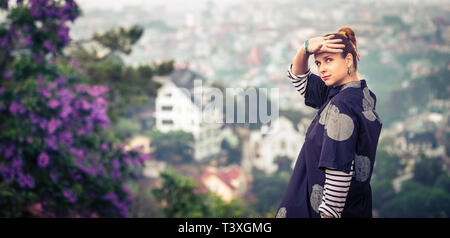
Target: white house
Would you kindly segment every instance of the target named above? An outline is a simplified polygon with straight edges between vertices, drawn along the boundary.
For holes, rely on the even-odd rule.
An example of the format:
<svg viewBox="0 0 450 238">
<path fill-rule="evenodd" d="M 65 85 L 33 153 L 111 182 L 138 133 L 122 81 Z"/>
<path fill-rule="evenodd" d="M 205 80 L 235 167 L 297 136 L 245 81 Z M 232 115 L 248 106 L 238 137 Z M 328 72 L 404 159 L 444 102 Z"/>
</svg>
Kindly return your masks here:
<svg viewBox="0 0 450 238">
<path fill-rule="evenodd" d="M 223 121 L 222 109 L 212 108 L 208 107 L 210 101 L 205 97 L 202 97 L 194 88 L 194 81 L 201 79 L 193 73 L 186 69 L 177 70 L 168 76 L 162 77 L 156 77 L 156 81 L 162 83 L 161 87 L 158 91 L 155 103 L 155 109 L 156 129 L 162 132 L 166 132 L 180 130 L 187 132 L 192 133 L 195 139 L 194 148 L 194 158 L 199 161 L 212 157 L 220 153 L 222 140 L 221 129 Z M 212 88 L 202 85 L 203 96 Z M 202 101 L 193 101 L 198 97 L 194 97 L 195 92 Z M 198 81 L 196 83 L 203 82 Z"/>
<path fill-rule="evenodd" d="M 270 128 L 264 127 L 260 131 L 251 133 L 250 138 L 250 152 L 253 154 L 249 155 L 253 158 L 253 166 L 268 173 L 273 173 L 278 169 L 278 165 L 275 163 L 275 159 L 279 156 L 286 156 L 292 160 L 292 168 L 294 167 L 297 157 L 305 139 L 305 126 L 301 123 L 298 124 L 299 132 L 294 128 L 293 123 L 284 117 L 281 117 L 276 120 L 271 122 Z"/>
</svg>

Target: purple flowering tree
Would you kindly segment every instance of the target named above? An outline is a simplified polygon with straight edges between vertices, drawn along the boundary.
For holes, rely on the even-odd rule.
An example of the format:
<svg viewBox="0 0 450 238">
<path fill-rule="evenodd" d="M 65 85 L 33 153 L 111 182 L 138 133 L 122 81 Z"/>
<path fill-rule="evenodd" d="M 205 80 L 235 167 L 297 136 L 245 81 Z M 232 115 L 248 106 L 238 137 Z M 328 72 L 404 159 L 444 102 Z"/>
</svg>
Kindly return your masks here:
<svg viewBox="0 0 450 238">
<path fill-rule="evenodd" d="M 0 8 L 8 14 L 6 20 L 0 23 L 0 190 L 0 217 L 25 217 L 29 216 L 52 217 L 127 217 L 129 208 L 132 202 L 132 194 L 125 184 L 126 181 L 136 175 L 144 161 L 149 160 L 149 155 L 140 153 L 137 149 L 127 150 L 107 132 L 106 128 L 111 123 L 107 114 L 108 103 L 105 97 L 109 91 L 108 86 L 90 86 L 88 76 L 69 63 L 59 62 L 57 57 L 70 42 L 68 23 L 73 21 L 80 15 L 80 9 L 74 0 L 46 0 L 10 1 L 0 0 Z"/>
</svg>

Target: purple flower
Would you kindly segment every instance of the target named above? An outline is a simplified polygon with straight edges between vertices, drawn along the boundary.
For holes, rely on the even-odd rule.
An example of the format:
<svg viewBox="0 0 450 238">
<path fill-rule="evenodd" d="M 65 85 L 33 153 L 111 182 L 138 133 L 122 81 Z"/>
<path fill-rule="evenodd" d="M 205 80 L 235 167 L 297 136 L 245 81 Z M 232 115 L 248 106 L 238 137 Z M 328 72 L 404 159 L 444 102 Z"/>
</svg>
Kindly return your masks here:
<svg viewBox="0 0 450 238">
<path fill-rule="evenodd" d="M 42 88 L 41 87 L 40 92 L 45 98 L 49 98 L 51 97 L 51 93 L 49 92 L 50 91 L 44 88 Z M 43 79 L 42 77 L 38 77 L 38 84 L 40 79 L 44 80 Z"/>
<path fill-rule="evenodd" d="M 14 157 L 11 164 L 12 168 L 16 170 L 17 171 L 19 171 L 21 168 L 23 164 L 23 162 L 21 158 L 19 157 Z"/>
<path fill-rule="evenodd" d="M 84 110 L 89 110 L 91 107 L 91 105 L 87 100 L 83 99 L 81 101 L 81 108 Z"/>
<path fill-rule="evenodd" d="M 106 195 L 104 195 L 103 199 L 108 201 L 117 202 L 118 200 L 118 198 L 116 194 L 112 192 L 107 193 Z"/>
<path fill-rule="evenodd" d="M 53 134 L 53 133 L 61 124 L 61 123 L 58 119 L 52 118 L 48 124 L 48 132 L 49 134 Z"/>
<path fill-rule="evenodd" d="M 110 174 L 111 178 L 115 180 L 115 179 L 119 179 L 121 175 L 121 173 L 119 171 L 115 170 L 113 170 Z"/>
<path fill-rule="evenodd" d="M 58 29 L 58 33 L 57 34 L 59 38 L 59 41 L 64 45 L 66 45 L 70 43 L 69 28 L 64 25 L 63 25 Z"/>
<path fill-rule="evenodd" d="M 2 37 L 0 45 L 3 49 L 4 48 L 7 46 L 8 42 L 8 36 L 3 36 L 5 37 Z"/>
<path fill-rule="evenodd" d="M 58 174 L 56 172 L 52 171 L 50 174 L 50 179 L 51 177 L 52 181 L 56 183 L 58 180 Z"/>
<path fill-rule="evenodd" d="M 50 137 L 46 137 L 44 140 L 46 144 L 46 148 L 49 149 L 54 150 L 58 150 L 57 140 L 56 136 L 48 136 Z"/>
<path fill-rule="evenodd" d="M 51 41 L 47 40 L 46 40 L 43 45 L 45 49 L 46 49 L 51 53 L 56 53 L 56 51 L 55 47 Z"/>
<path fill-rule="evenodd" d="M 35 182 L 33 177 L 29 174 L 23 174 L 20 170 L 17 175 L 17 181 L 20 187 L 25 188 L 29 188 L 33 189 L 35 186 Z"/>
<path fill-rule="evenodd" d="M 106 152 L 108 149 L 108 144 L 107 143 L 103 143 L 101 146 L 101 150 L 102 152 Z"/>
<path fill-rule="evenodd" d="M 0 87 L 0 95 L 2 95 L 4 91 L 4 88 L 2 87 Z"/>
<path fill-rule="evenodd" d="M 40 85 L 43 83 L 44 79 L 42 76 L 38 76 L 36 79 L 39 86 Z M 45 98 L 48 98 L 50 97 L 50 93 L 48 93 L 49 95 L 49 96 Z"/>
<path fill-rule="evenodd" d="M 128 157 L 126 157 L 123 159 L 126 164 L 129 165 L 132 163 L 132 158 Z"/>
<path fill-rule="evenodd" d="M 30 26 L 28 25 L 24 25 L 22 28 L 24 32 L 29 32 L 30 28 Z"/>
<path fill-rule="evenodd" d="M 136 166 L 140 167 L 141 166 L 141 162 L 137 159 L 135 160 L 133 160 L 133 162 Z"/>
<path fill-rule="evenodd" d="M 75 203 L 77 201 L 77 197 L 75 196 L 71 190 L 67 189 L 63 191 L 63 193 L 64 197 L 68 199 L 70 203 Z"/>
<path fill-rule="evenodd" d="M 18 103 L 15 101 L 13 101 L 10 105 L 9 110 L 11 113 L 12 114 L 16 116 L 18 115 L 19 109 L 20 107 L 20 103 Z"/>
<path fill-rule="evenodd" d="M 61 77 L 57 78 L 58 85 L 59 84 L 63 84 L 67 82 L 67 78 L 65 77 Z"/>
<path fill-rule="evenodd" d="M 141 153 L 140 155 L 139 153 L 139 159 L 143 162 L 144 162 L 150 159 L 150 155 L 148 154 Z"/>
<path fill-rule="evenodd" d="M 89 87 L 88 91 L 89 95 L 94 96 L 92 97 L 97 97 L 107 92 L 108 91 L 108 87 L 104 86 L 92 86 L 90 87 Z"/>
<path fill-rule="evenodd" d="M 31 45 L 32 41 L 32 39 L 30 35 L 29 35 L 25 37 L 24 40 L 24 46 L 27 47 Z"/>
<path fill-rule="evenodd" d="M 35 186 L 35 181 L 31 174 L 27 174 L 26 177 L 27 184 L 29 188 L 33 189 Z"/>
<path fill-rule="evenodd" d="M 85 93 L 86 91 L 86 86 L 84 85 L 76 85 L 76 92 L 79 93 Z"/>
<path fill-rule="evenodd" d="M 49 163 L 49 159 L 50 159 L 48 155 L 44 152 L 42 152 L 38 157 L 38 166 L 42 168 L 43 168 L 47 167 Z"/>
<path fill-rule="evenodd" d="M 59 89 L 58 93 L 57 93 L 61 103 L 64 104 L 70 104 L 75 97 L 75 95 L 71 92 L 69 88 L 64 88 L 60 90 Z"/>
<path fill-rule="evenodd" d="M 60 113 L 60 117 L 64 119 L 65 119 L 72 113 L 72 109 L 70 105 L 64 105 Z"/>
<path fill-rule="evenodd" d="M 58 101 L 59 100 L 53 99 L 48 103 L 48 105 L 51 109 L 55 109 L 56 108 L 60 105 Z"/>
<path fill-rule="evenodd" d="M 14 71 L 10 69 L 11 70 L 6 71 L 3 76 L 6 80 L 9 80 L 13 78 Z"/>
<path fill-rule="evenodd" d="M 28 137 L 27 140 L 27 141 L 30 145 L 33 141 L 33 138 L 32 137 Z"/>
<path fill-rule="evenodd" d="M 42 130 L 45 130 L 47 126 L 47 121 L 45 119 L 41 119 L 43 120 L 40 120 L 39 124 Z"/>
<path fill-rule="evenodd" d="M 9 110 L 13 115 L 17 115 L 19 110 L 20 104 L 15 101 L 13 101 L 10 105 Z"/>
<path fill-rule="evenodd" d="M 112 165 L 114 169 L 119 169 L 120 168 L 120 164 L 118 160 L 116 159 L 115 158 L 112 162 Z"/>
<path fill-rule="evenodd" d="M 3 180 L 8 181 L 13 177 L 14 177 L 15 173 L 14 170 L 7 166 L 1 165 L 0 166 L 0 173 L 2 174 Z"/>
<path fill-rule="evenodd" d="M 84 153 L 85 154 L 83 150 L 81 149 L 74 148 L 70 148 L 70 151 L 72 154 L 76 159 L 77 160 L 81 162 L 85 161 L 85 157 Z"/>
<path fill-rule="evenodd" d="M 70 131 L 65 131 L 59 134 L 59 139 L 61 144 L 67 147 L 71 147 L 73 143 L 73 139 L 72 134 Z"/>
<path fill-rule="evenodd" d="M 38 63 L 42 62 L 43 58 L 44 57 L 40 54 L 34 54 L 33 56 L 33 60 L 37 63 Z"/>
<path fill-rule="evenodd" d="M 9 158 L 12 157 L 13 154 L 16 147 L 15 144 L 10 145 L 6 150 L 5 153 L 5 158 Z"/>
<path fill-rule="evenodd" d="M 50 83 L 47 88 L 49 90 L 53 90 L 57 88 L 58 84 L 56 81 L 51 83 Z"/>
</svg>

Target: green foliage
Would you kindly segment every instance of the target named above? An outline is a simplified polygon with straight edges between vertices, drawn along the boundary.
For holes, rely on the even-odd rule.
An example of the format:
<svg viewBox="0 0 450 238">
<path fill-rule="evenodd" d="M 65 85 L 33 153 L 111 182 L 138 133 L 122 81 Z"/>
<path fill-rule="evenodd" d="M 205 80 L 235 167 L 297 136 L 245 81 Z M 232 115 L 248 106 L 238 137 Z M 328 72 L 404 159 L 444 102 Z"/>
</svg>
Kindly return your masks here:
<svg viewBox="0 0 450 238">
<path fill-rule="evenodd" d="M 391 180 L 397 177 L 398 173 L 398 171 L 402 170 L 405 166 L 401 164 L 400 157 L 396 154 L 391 154 L 385 150 L 381 149 L 379 149 L 376 153 L 376 157 L 373 174 L 374 172 L 374 178 L 375 182 L 379 178 L 380 180 L 385 179 L 389 179 Z"/>
<path fill-rule="evenodd" d="M 419 217 L 423 218 L 432 217 L 448 217 L 450 214 L 450 177 L 442 171 L 442 164 L 440 160 L 435 158 L 427 158 L 422 153 L 420 160 L 415 164 L 414 171 L 414 176 L 412 180 L 403 182 L 399 193 L 395 193 L 392 183 L 393 179 L 397 177 L 397 171 L 401 170 L 402 166 L 399 162 L 399 157 L 394 154 L 389 154 L 383 150 L 378 150 L 377 155 L 376 164 L 374 172 L 375 178 L 372 182 L 373 200 L 373 208 L 379 211 L 380 217 Z"/>
<path fill-rule="evenodd" d="M 234 164 L 240 164 L 241 162 L 241 158 L 242 154 L 240 145 L 238 142 L 237 146 L 233 147 L 230 142 L 226 139 L 224 139 L 221 144 L 221 149 L 226 152 L 227 158 L 227 160 L 224 166 Z"/>
<path fill-rule="evenodd" d="M 151 145 L 156 147 L 155 154 L 156 159 L 165 161 L 169 163 L 182 163 L 191 162 L 193 159 L 193 145 L 194 139 L 193 134 L 182 131 L 175 131 L 164 133 L 157 131 L 150 131 L 148 134 L 152 140 Z"/>
<path fill-rule="evenodd" d="M 233 200 L 228 203 L 222 200 L 221 198 L 214 194 L 199 194 L 195 192 L 197 186 L 192 179 L 179 174 L 173 169 L 170 168 L 159 175 L 164 180 L 161 188 L 152 189 L 152 192 L 157 201 L 161 204 L 164 215 L 169 218 L 183 218 L 222 217 L 242 217 L 244 214 L 244 204 L 239 200 Z"/>
<path fill-rule="evenodd" d="M 441 189 L 431 187 L 427 187 L 419 183 L 409 181 L 402 184 L 402 190 L 391 201 L 387 201 L 380 211 L 380 215 L 384 217 L 418 217 L 422 218 L 441 217 L 448 217 L 450 213 L 450 195 Z"/>
<path fill-rule="evenodd" d="M 109 49 L 113 52 L 118 51 L 125 54 L 130 54 L 132 50 L 132 46 L 139 40 L 143 33 L 143 28 L 139 26 L 135 25 L 128 29 L 121 27 L 117 29 L 110 30 L 102 34 L 96 33 L 93 38 L 103 46 Z"/>
<path fill-rule="evenodd" d="M 432 158 L 428 158 L 423 154 L 421 154 L 421 157 L 419 161 L 415 164 L 413 180 L 424 185 L 429 186 L 433 186 L 433 185 L 437 179 L 438 178 L 443 174 L 442 167 L 442 162 L 438 159 Z"/>
<path fill-rule="evenodd" d="M 282 197 L 287 187 L 290 177 L 290 173 L 286 172 L 282 172 L 271 175 L 267 175 L 260 171 L 255 170 L 254 175 L 254 179 L 251 191 L 258 199 L 252 206 L 255 211 L 260 214 L 266 214 L 275 211 L 278 207 L 281 202 Z M 272 213 L 272 217 L 274 217 L 276 213 Z"/>
<path fill-rule="evenodd" d="M 154 76 L 166 75 L 172 72 L 174 67 L 174 61 L 170 60 L 159 63 L 143 64 L 135 67 L 125 65 L 121 57 L 120 53 L 127 54 L 131 53 L 133 45 L 139 40 L 143 33 L 142 27 L 134 25 L 128 28 L 124 28 L 114 29 L 101 34 L 96 32 L 93 38 L 89 40 L 77 42 L 71 53 L 73 58 L 91 79 L 90 84 L 98 84 L 107 85 L 110 90 L 106 97 L 110 105 L 110 109 L 108 114 L 112 122 L 116 122 L 119 118 L 131 113 L 146 103 L 148 99 L 156 96 L 158 88 L 162 85 L 153 80 Z M 92 42 L 96 43 L 109 53 L 99 57 L 97 48 L 89 49 L 83 44 Z"/>
</svg>

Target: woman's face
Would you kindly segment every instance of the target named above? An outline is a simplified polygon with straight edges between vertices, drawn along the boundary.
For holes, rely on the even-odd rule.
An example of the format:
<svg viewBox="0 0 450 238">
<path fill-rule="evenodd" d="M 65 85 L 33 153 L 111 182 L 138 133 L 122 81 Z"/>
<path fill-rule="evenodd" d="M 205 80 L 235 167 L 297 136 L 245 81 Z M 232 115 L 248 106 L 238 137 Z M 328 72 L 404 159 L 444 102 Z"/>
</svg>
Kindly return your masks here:
<svg viewBox="0 0 450 238">
<path fill-rule="evenodd" d="M 347 71 L 351 64 L 349 64 L 349 59 L 351 60 L 352 55 L 349 53 L 346 58 L 342 57 L 341 53 L 323 53 L 319 54 L 315 54 L 315 63 L 317 67 L 319 75 L 327 86 L 331 86 L 335 87 L 340 85 L 344 83 L 344 82 L 348 76 Z M 355 69 L 351 69 L 353 73 Z"/>
</svg>

